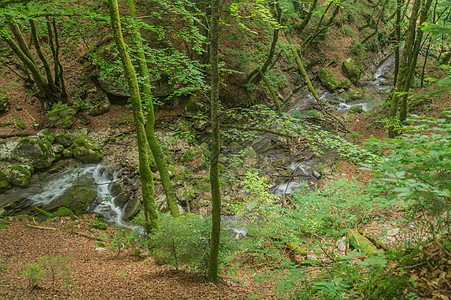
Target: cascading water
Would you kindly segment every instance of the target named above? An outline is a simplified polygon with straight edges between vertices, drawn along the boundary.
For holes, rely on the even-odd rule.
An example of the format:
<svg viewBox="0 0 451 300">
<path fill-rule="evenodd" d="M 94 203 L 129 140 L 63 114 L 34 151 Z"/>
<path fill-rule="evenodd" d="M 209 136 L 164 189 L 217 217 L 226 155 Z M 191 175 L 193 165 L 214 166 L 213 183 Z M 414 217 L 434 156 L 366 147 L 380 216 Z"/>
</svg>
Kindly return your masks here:
<svg viewBox="0 0 451 300">
<path fill-rule="evenodd" d="M 107 222 L 115 224 L 122 227 L 126 226 L 123 220 L 124 213 L 122 209 L 115 204 L 114 197 L 111 192 L 112 183 L 118 181 L 118 170 L 114 170 L 110 167 L 105 166 L 101 164 L 95 165 L 88 165 L 72 168 L 56 176 L 49 181 L 40 192 L 32 194 L 26 194 L 26 198 L 30 201 L 32 206 L 43 206 L 48 205 L 57 200 L 61 197 L 82 178 L 86 176 L 92 177 L 94 181 L 98 199 L 100 199 L 100 203 L 95 207 L 93 211 L 102 215 Z"/>
<path fill-rule="evenodd" d="M 104 214 L 104 212 L 112 212 L 112 219 L 107 221 L 113 222 L 117 225 L 123 227 L 125 226 L 123 219 L 124 214 L 122 209 L 115 204 L 114 199 L 111 192 L 111 183 L 118 181 L 118 171 L 114 170 L 112 174 L 106 169 L 99 165 L 93 172 L 92 176 L 96 183 L 97 187 L 97 193 L 102 202 L 94 208 L 94 212 L 103 214 L 104 216 L 109 214 Z"/>
</svg>

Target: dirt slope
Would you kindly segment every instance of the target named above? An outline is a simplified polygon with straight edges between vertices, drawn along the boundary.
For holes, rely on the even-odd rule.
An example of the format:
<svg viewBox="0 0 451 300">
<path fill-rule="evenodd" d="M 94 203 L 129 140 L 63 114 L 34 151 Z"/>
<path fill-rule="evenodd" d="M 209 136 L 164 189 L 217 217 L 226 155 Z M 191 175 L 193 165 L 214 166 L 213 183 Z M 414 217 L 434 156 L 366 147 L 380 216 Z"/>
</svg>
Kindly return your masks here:
<svg viewBox="0 0 451 300">
<path fill-rule="evenodd" d="M 90 232 L 89 227 L 94 221 L 94 215 L 86 215 L 74 221 L 63 218 L 51 220 L 41 223 L 37 223 L 30 219 L 12 220 L 5 228 L 0 230 L 0 254 L 2 259 L 0 271 L 0 299 L 7 299 L 188 299 L 247 299 L 246 293 L 258 292 L 257 286 L 244 287 L 226 278 L 218 285 L 207 282 L 193 273 L 178 271 L 168 267 L 158 266 L 144 256 L 135 256 L 133 250 L 128 250 L 118 256 L 114 253 L 96 250 L 95 239 L 96 234 L 101 235 L 104 231 Z M 60 255 L 69 259 L 68 266 L 71 270 L 72 280 L 70 284 L 57 277 L 53 285 L 51 278 L 46 277 L 36 288 L 30 288 L 27 279 L 21 272 L 30 264 L 36 263 L 40 257 L 46 256 L 53 257 Z"/>
</svg>

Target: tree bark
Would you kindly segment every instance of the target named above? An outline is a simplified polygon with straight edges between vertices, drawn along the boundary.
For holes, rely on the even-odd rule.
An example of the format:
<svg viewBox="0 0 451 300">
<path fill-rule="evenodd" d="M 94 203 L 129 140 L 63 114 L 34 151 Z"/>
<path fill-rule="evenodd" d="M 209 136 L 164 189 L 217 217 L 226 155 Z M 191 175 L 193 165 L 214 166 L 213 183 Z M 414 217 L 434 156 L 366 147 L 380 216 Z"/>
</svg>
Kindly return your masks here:
<svg viewBox="0 0 451 300">
<path fill-rule="evenodd" d="M 124 41 L 122 36 L 119 12 L 117 0 L 108 0 L 112 28 L 114 37 L 120 56 L 129 88 L 134 121 L 137 135 L 139 160 L 139 172 L 142 185 L 142 189 L 146 231 L 148 235 L 158 229 L 158 216 L 155 208 L 154 195 L 154 187 L 153 176 L 149 166 L 148 157 L 148 145 L 145 132 L 144 121 L 144 117 L 142 112 L 141 99 L 139 92 L 139 88 L 135 71 L 127 51 L 127 46 Z"/>
<path fill-rule="evenodd" d="M 151 85 L 149 72 L 142 42 L 142 38 L 139 29 L 135 27 L 134 30 L 134 42 L 136 43 L 137 49 L 138 59 L 140 74 L 144 79 L 143 90 L 143 97 L 147 107 L 147 113 L 146 117 L 147 121 L 146 130 L 146 135 L 149 146 L 151 150 L 157 166 L 165 193 L 169 210 L 173 217 L 179 217 L 180 214 L 174 190 L 170 180 L 170 178 L 167 166 L 157 141 L 154 130 L 155 123 L 154 106 L 153 108 Z M 131 17 L 136 20 L 137 19 L 136 12 L 133 0 L 128 0 L 128 3 Z"/>
<path fill-rule="evenodd" d="M 218 113 L 219 91 L 218 47 L 219 17 L 219 0 L 211 0 L 211 28 L 210 37 L 211 41 L 210 48 L 211 76 L 211 120 L 212 130 L 211 153 L 210 178 L 212 197 L 212 229 L 211 233 L 209 262 L 207 278 L 212 281 L 217 281 L 218 277 L 218 260 L 220 240 L 221 214 L 221 199 L 219 183 L 219 165 L 220 139 Z"/>
</svg>

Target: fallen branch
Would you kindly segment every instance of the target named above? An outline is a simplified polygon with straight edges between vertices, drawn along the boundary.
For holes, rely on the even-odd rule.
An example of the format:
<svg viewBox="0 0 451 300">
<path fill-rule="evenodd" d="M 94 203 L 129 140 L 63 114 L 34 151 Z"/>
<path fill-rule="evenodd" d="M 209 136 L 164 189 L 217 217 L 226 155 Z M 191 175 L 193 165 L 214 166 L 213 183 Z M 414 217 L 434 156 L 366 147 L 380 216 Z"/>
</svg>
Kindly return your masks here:
<svg viewBox="0 0 451 300">
<path fill-rule="evenodd" d="M 1 134 L 0 137 L 1 138 L 19 137 L 30 136 L 34 135 L 36 133 L 28 132 L 14 132 L 16 133 L 6 134 Z"/>
<path fill-rule="evenodd" d="M 107 240 L 95 237 L 89 236 L 90 235 L 85 235 L 85 234 L 73 231 L 69 232 L 72 234 L 73 234 L 86 238 L 92 240 L 104 242 L 107 241 Z"/>
<path fill-rule="evenodd" d="M 29 224 L 27 224 L 28 226 L 33 228 L 45 230 L 57 230 L 57 228 L 47 227 L 38 226 Z"/>
<path fill-rule="evenodd" d="M 388 250 L 388 248 L 386 244 L 382 241 L 373 237 L 367 232 L 366 232 L 362 229 L 361 229 L 358 231 L 378 248 L 380 248 L 386 251 Z"/>
</svg>

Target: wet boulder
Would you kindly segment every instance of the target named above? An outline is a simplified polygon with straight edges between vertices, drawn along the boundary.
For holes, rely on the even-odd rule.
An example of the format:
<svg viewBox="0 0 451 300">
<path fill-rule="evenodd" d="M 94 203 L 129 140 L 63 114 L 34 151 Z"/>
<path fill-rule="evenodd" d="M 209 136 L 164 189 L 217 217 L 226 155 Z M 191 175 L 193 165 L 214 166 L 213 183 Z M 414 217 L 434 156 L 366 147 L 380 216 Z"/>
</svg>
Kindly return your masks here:
<svg viewBox="0 0 451 300">
<path fill-rule="evenodd" d="M 25 165 L 28 165 L 34 168 L 39 169 L 45 168 L 50 166 L 55 159 L 55 154 L 53 150 L 52 144 L 46 139 L 41 139 L 37 137 L 24 137 L 26 138 L 21 138 L 15 147 L 11 152 L 11 158 Z"/>
<path fill-rule="evenodd" d="M 25 165 L 12 165 L 14 166 L 10 166 L 8 174 L 9 180 L 10 183 L 14 185 L 24 187 L 29 185 L 30 183 L 31 177 L 33 170 L 33 168 L 29 166 Z"/>
<path fill-rule="evenodd" d="M 60 207 L 65 207 L 71 210 L 78 216 L 83 214 L 87 212 L 89 207 L 96 201 L 97 197 L 97 192 L 95 182 L 93 178 L 88 175 L 83 175 L 74 182 L 73 186 L 66 190 L 62 196 L 56 201 L 52 203 L 49 207 L 45 207 L 45 209 L 51 211 L 55 210 Z"/>
</svg>

